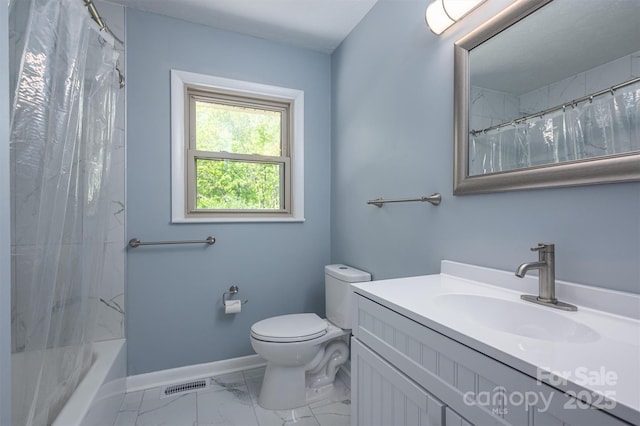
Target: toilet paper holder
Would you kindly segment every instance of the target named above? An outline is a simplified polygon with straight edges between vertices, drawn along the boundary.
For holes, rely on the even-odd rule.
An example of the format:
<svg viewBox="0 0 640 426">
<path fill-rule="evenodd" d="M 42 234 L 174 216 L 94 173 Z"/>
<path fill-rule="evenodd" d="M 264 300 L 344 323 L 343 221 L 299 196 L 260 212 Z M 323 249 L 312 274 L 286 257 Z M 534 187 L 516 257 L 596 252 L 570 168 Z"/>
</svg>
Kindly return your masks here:
<svg viewBox="0 0 640 426">
<path fill-rule="evenodd" d="M 230 290 L 224 291 L 222 297 L 222 301 L 223 305 L 225 305 L 227 301 L 227 296 L 230 296 L 239 292 L 239 289 L 237 285 L 231 285 L 229 289 Z M 241 302 L 243 305 L 247 303 L 248 303 L 248 299 Z"/>
</svg>

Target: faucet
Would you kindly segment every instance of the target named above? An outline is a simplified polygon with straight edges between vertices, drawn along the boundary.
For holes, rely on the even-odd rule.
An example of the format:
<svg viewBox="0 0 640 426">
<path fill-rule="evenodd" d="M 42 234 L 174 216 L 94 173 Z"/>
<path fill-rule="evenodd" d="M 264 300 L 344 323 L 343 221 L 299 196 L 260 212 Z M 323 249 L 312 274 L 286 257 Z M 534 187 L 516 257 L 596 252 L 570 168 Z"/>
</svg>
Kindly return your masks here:
<svg viewBox="0 0 640 426">
<path fill-rule="evenodd" d="M 523 278 L 530 269 L 539 269 L 539 296 L 529 295 L 521 295 L 521 299 L 531 302 L 558 309 L 570 311 L 576 311 L 577 307 L 557 300 L 555 296 L 555 248 L 554 244 L 546 243 L 539 243 L 537 247 L 531 248 L 531 251 L 538 251 L 540 259 L 536 262 L 523 263 L 519 265 L 515 273 L 516 277 Z"/>
</svg>

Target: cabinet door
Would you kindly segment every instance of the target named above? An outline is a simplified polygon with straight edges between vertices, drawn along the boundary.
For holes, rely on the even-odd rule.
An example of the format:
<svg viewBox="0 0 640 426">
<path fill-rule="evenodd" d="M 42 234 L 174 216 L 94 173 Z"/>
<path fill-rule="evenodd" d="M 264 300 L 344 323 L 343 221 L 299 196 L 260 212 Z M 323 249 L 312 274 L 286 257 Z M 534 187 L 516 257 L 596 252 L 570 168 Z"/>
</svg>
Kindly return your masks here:
<svg viewBox="0 0 640 426">
<path fill-rule="evenodd" d="M 454 411 L 449 408 L 450 407 L 445 407 L 445 422 L 446 426 L 473 426 L 473 425 Z"/>
<path fill-rule="evenodd" d="M 437 426 L 443 426 L 444 408 L 443 404 L 385 361 L 356 339 L 352 339 L 352 386 L 351 390 L 352 406 L 352 424 L 365 426 L 388 425 L 400 426 L 404 425 Z"/>
</svg>

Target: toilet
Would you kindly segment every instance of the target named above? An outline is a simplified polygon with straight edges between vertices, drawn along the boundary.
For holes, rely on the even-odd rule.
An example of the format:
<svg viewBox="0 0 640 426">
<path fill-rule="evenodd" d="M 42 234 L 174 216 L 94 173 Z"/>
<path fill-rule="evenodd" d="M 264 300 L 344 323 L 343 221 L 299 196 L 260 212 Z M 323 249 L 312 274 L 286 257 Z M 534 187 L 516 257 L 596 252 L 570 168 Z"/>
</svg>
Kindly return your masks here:
<svg viewBox="0 0 640 426">
<path fill-rule="evenodd" d="M 349 358 L 349 347 L 346 341 L 351 331 L 351 296 L 350 283 L 370 281 L 371 274 L 341 264 L 325 265 L 325 302 L 327 319 L 323 319 L 313 313 L 290 314 L 268 318 L 255 323 L 251 328 L 251 344 L 254 350 L 268 362 L 258 400 L 258 404 L 264 408 L 272 410 L 292 409 L 303 406 L 324 398 L 331 392 L 337 371 Z"/>
</svg>

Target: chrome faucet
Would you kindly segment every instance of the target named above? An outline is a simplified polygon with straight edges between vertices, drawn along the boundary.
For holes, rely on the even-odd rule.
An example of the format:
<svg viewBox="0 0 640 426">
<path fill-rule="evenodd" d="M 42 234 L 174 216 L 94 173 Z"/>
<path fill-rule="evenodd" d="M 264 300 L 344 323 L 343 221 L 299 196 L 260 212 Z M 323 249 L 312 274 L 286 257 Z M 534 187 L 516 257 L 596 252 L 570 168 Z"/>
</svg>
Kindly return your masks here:
<svg viewBox="0 0 640 426">
<path fill-rule="evenodd" d="M 524 263 L 519 266 L 515 274 L 518 278 L 523 278 L 530 269 L 539 269 L 539 296 L 529 295 L 521 295 L 521 299 L 531 302 L 563 310 L 572 311 L 576 311 L 577 307 L 557 300 L 555 296 L 555 244 L 539 243 L 537 247 L 531 248 L 531 251 L 538 251 L 539 255 L 539 260 L 535 262 Z"/>
</svg>

